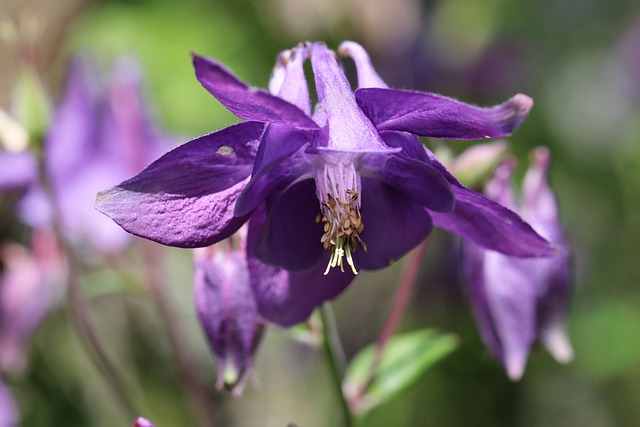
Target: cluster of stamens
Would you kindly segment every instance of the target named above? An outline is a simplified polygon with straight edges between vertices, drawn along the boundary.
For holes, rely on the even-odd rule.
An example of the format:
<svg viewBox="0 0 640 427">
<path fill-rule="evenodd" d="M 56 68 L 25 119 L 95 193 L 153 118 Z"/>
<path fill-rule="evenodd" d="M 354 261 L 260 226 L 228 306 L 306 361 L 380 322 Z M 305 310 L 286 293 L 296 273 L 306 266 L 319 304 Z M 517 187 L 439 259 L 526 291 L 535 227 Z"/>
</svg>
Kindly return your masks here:
<svg viewBox="0 0 640 427">
<path fill-rule="evenodd" d="M 329 193 L 322 193 L 324 197 L 320 197 L 321 209 L 316 218 L 317 223 L 322 223 L 324 232 L 320 240 L 324 248 L 330 250 L 330 259 L 324 274 L 328 274 L 331 268 L 338 267 L 344 272 L 344 259 L 351 268 L 354 274 L 358 274 L 353 261 L 352 255 L 360 245 L 366 251 L 367 247 L 360 237 L 364 227 L 360 211 L 360 193 L 352 188 L 342 189 L 345 187 L 336 190 L 333 195 Z"/>
</svg>

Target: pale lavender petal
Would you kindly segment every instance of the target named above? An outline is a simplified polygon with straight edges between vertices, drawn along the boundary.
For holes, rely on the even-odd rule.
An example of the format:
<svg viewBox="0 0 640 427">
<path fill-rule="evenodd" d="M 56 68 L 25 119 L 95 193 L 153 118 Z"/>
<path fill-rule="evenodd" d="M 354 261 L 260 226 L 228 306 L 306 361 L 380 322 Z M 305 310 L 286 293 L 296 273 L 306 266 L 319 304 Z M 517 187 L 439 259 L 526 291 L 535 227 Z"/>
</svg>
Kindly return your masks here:
<svg viewBox="0 0 640 427">
<path fill-rule="evenodd" d="M 227 108 L 239 117 L 248 120 L 269 123 L 287 124 L 302 129 L 318 129 L 317 125 L 304 111 L 292 104 L 263 90 L 250 87 L 241 81 L 222 65 L 211 59 L 193 54 L 193 64 L 196 72 L 196 76 L 202 85 Z"/>
<path fill-rule="evenodd" d="M 326 276 L 323 273 L 329 260 L 329 252 L 324 250 L 324 255 L 311 270 L 302 273 L 290 272 L 280 268 L 269 266 L 264 264 L 252 254 L 251 249 L 254 245 L 264 221 L 264 212 L 259 212 L 253 215 L 249 223 L 248 251 L 248 259 L 252 285 L 260 314 L 265 320 L 283 327 L 289 327 L 307 319 L 315 309 L 325 302 L 334 298 L 344 291 L 355 277 L 348 268 L 344 273 L 334 267 Z M 322 248 L 319 239 L 316 244 Z"/>
<path fill-rule="evenodd" d="M 253 355 L 258 345 L 262 329 L 259 323 L 257 308 L 250 282 L 249 270 L 244 248 L 233 249 L 225 248 L 225 244 L 221 243 L 215 247 L 202 248 L 194 250 L 195 271 L 194 299 L 199 319 L 207 338 L 209 345 L 215 356 L 218 369 L 218 374 L 216 387 L 220 390 L 226 385 L 237 395 L 241 394 L 245 382 L 253 367 Z"/>
<path fill-rule="evenodd" d="M 550 152 L 544 147 L 539 147 L 531 154 L 532 163 L 525 175 L 523 186 L 523 215 L 541 235 L 555 243 L 560 252 L 557 256 L 549 259 L 533 260 L 538 281 L 538 324 L 540 339 L 547 348 L 558 361 L 566 363 L 573 358 L 573 351 L 567 335 L 565 324 L 565 317 L 570 301 L 572 289 L 571 259 L 569 246 L 560 224 L 556 197 L 548 182 L 548 172 L 550 161 Z"/>
<path fill-rule="evenodd" d="M 364 48 L 358 43 L 351 41 L 343 41 L 338 48 L 339 55 L 351 57 L 355 63 L 357 72 L 358 84 L 358 88 L 387 88 L 387 85 L 377 73 L 373 67 L 368 54 Z"/>
<path fill-rule="evenodd" d="M 266 264 L 298 272 L 309 270 L 317 264 L 324 250 L 320 241 L 323 234 L 323 225 L 314 221 L 320 209 L 315 189 L 315 184 L 313 180 L 309 179 L 297 183 L 293 185 L 273 200 L 268 201 L 269 209 L 269 214 L 256 239 L 254 253 L 259 260 Z"/>
<path fill-rule="evenodd" d="M 18 408 L 10 392 L 0 378 L 0 427 L 18 427 L 19 421 L 19 415 Z"/>
<path fill-rule="evenodd" d="M 29 151 L 15 152 L 4 152 L 0 151 L 0 191 L 15 190 L 24 190 L 38 180 L 38 167 L 35 157 Z"/>
<path fill-rule="evenodd" d="M 353 255 L 356 267 L 366 269 L 380 269 L 388 266 L 399 259 L 425 239 L 431 231 L 432 227 L 430 216 L 424 208 L 402 192 L 381 181 L 368 178 L 362 178 L 362 203 L 361 212 L 364 228 L 360 237 L 367 247 L 366 253 L 362 248 L 358 248 Z"/>
<path fill-rule="evenodd" d="M 481 257 L 480 261 L 467 261 L 467 273 L 471 290 L 471 301 L 483 338 L 495 357 L 501 361 L 505 368 L 509 377 L 513 380 L 519 379 L 523 374 L 529 351 L 534 342 L 536 334 L 536 290 L 535 281 L 531 279 L 531 269 L 528 260 L 509 257 L 495 252 L 474 248 Z"/>
<path fill-rule="evenodd" d="M 449 184 L 443 175 L 428 163 L 395 155 L 376 153 L 363 154 L 360 160 L 362 176 L 380 179 L 401 191 L 415 202 L 429 209 L 440 212 L 451 212 L 454 208 L 454 198 Z"/>
<path fill-rule="evenodd" d="M 534 102 L 527 95 L 519 94 L 502 104 L 489 108 L 482 108 L 463 103 L 440 95 L 425 93 L 378 88 L 357 89 L 355 94 L 358 104 L 379 130 L 393 130 L 404 131 L 423 136 L 448 139 L 465 139 L 498 138 L 510 135 L 522 122 L 527 115 Z"/>
<path fill-rule="evenodd" d="M 233 209 L 236 199 L 249 178 L 256 148 L 263 131 L 264 125 L 256 122 L 246 122 L 229 127 L 186 143 L 163 156 L 135 177 L 98 194 L 96 207 L 129 232 L 168 245 L 182 247 L 198 247 L 210 245 L 227 237 L 237 230 L 246 219 L 233 216 Z"/>
<path fill-rule="evenodd" d="M 309 116 L 311 115 L 311 105 L 308 87 L 303 66 L 309 55 L 307 44 L 301 44 L 291 50 L 280 53 L 269 87 L 270 92 L 298 107 Z"/>
<path fill-rule="evenodd" d="M 352 90 L 346 78 L 335 57 L 323 43 L 313 43 L 311 60 L 314 73 L 319 104 L 318 108 L 322 110 L 327 120 L 327 133 L 325 142 L 318 142 L 315 146 L 323 146 L 329 149 L 348 152 L 359 151 L 388 151 L 389 149 L 384 142 L 373 125 L 360 109 L 356 103 Z"/>
<path fill-rule="evenodd" d="M 84 168 L 86 163 L 97 156 L 96 149 L 100 139 L 100 124 L 101 110 L 104 106 L 104 99 L 100 98 L 99 88 L 96 83 L 98 74 L 94 63 L 86 57 L 78 56 L 72 62 L 68 71 L 63 93 L 43 142 L 44 158 L 49 176 L 54 187 L 62 186 L 69 180 L 73 181 L 78 168 Z"/>
</svg>

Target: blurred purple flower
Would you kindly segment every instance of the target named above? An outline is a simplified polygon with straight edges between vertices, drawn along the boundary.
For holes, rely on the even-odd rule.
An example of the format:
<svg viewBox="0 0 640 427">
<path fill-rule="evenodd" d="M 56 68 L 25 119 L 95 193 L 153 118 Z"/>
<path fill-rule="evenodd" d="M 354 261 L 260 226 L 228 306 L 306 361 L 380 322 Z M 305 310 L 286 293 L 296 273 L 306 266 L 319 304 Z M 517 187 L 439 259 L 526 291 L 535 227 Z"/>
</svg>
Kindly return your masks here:
<svg viewBox="0 0 640 427">
<path fill-rule="evenodd" d="M 540 147 L 532 154 L 532 163 L 523 182 L 521 214 L 544 237 L 557 246 L 558 255 L 548 258 L 514 258 L 465 242 L 464 249 L 465 270 L 470 287 L 471 301 L 483 340 L 491 352 L 504 366 L 510 378 L 516 380 L 522 376 L 529 352 L 536 340 L 540 341 L 559 362 L 568 362 L 573 358 L 573 352 L 567 337 L 564 322 L 571 291 L 570 257 L 569 248 L 560 225 L 555 197 L 547 181 L 550 155 L 547 149 Z M 487 187 L 488 196 L 507 206 L 516 207 L 515 198 L 510 183 L 515 161 L 506 161 L 498 169 Z"/>
<path fill-rule="evenodd" d="M 289 286 L 286 294 L 275 294 L 269 288 L 255 293 L 261 315 L 282 325 L 268 313 L 274 297 L 293 303 L 287 307 L 278 305 L 278 311 L 296 309 L 299 296 L 312 308 L 335 296 L 350 283 L 358 268 L 375 269 L 386 267 L 425 239 L 432 229 L 432 218 L 443 227 L 476 240 L 486 246 L 516 256 L 546 256 L 554 250 L 514 213 L 461 186 L 436 160 L 431 159 L 415 135 L 454 139 L 473 139 L 508 136 L 522 122 L 533 102 L 523 94 L 493 108 L 479 108 L 437 95 L 388 89 L 370 66 L 363 48 L 349 43 L 356 58 L 361 88 L 354 93 L 333 53 L 322 43 L 305 43 L 280 55 L 267 92 L 248 86 L 215 61 L 194 54 L 195 75 L 204 87 L 232 112 L 247 121 L 188 142 L 160 158 L 139 175 L 99 194 L 96 207 L 130 232 L 175 247 L 198 247 L 210 245 L 230 236 L 250 217 L 249 252 L 264 264 L 307 275 L 323 287 L 333 286 L 330 292 L 314 290 L 309 282 L 300 289 Z M 319 105 L 312 111 L 303 65 L 310 58 L 314 73 Z M 338 287 L 335 280 L 322 280 L 322 270 L 327 275 L 344 277 Z M 351 267 L 340 276 L 332 273 L 345 265 Z"/>
<path fill-rule="evenodd" d="M 79 57 L 72 62 L 62 96 L 44 140 L 44 163 L 46 174 L 44 179 L 52 189 L 65 235 L 74 242 L 87 243 L 93 248 L 103 252 L 114 252 L 123 248 L 130 239 L 128 235 L 94 210 L 92 206 L 96 191 L 112 182 L 123 179 L 140 170 L 150 161 L 162 153 L 162 147 L 168 147 L 167 140 L 152 127 L 144 107 L 140 91 L 141 77 L 139 66 L 129 58 L 116 62 L 108 85 L 103 87 L 96 82 L 97 73 L 92 63 L 85 58 Z M 33 227 L 49 226 L 51 222 L 52 208 L 44 192 L 35 156 L 29 150 L 17 153 L 0 153 L 0 190 L 23 189 L 25 193 L 18 206 L 19 216 L 24 222 Z"/>
<path fill-rule="evenodd" d="M 210 347 L 215 356 L 218 370 L 216 387 L 219 391 L 226 385 L 236 397 L 241 394 L 245 383 L 253 368 L 253 356 L 261 340 L 263 328 L 258 316 L 257 306 L 253 293 L 245 249 L 246 239 L 240 236 L 244 233 L 238 232 L 234 238 L 212 247 L 194 249 L 195 275 L 194 296 L 196 309 Z"/>
<path fill-rule="evenodd" d="M 33 233 L 33 252 L 18 244 L 8 244 L 0 248 L 0 263 L 5 267 L 0 274 L 0 371 L 21 371 L 25 365 L 25 350 L 31 336 L 47 313 L 59 303 L 64 291 L 64 281 L 66 273 L 66 266 L 57 247 L 55 236 L 51 232 L 40 230 Z"/>
<path fill-rule="evenodd" d="M 0 378 L 0 427 L 18 427 L 19 417 L 18 409 L 14 401 L 12 396 Z"/>
<path fill-rule="evenodd" d="M 134 422 L 133 427 L 155 427 L 155 425 L 146 419 L 141 417 L 138 417 Z"/>
</svg>

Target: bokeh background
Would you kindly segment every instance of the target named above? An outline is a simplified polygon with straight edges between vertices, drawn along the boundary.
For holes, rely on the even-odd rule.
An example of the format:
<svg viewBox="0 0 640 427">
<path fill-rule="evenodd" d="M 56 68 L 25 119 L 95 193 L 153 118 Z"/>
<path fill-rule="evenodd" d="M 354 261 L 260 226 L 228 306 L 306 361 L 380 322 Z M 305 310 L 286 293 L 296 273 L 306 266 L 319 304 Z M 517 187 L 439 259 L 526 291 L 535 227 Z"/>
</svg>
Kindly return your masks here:
<svg viewBox="0 0 640 427">
<path fill-rule="evenodd" d="M 510 140 L 511 151 L 521 160 L 520 177 L 527 162 L 527 153 L 539 144 L 550 147 L 554 160 L 550 177 L 559 197 L 562 217 L 574 249 L 575 288 L 568 329 L 577 356 L 570 365 L 559 366 L 545 352 L 533 351 L 523 380 L 510 382 L 479 340 L 456 262 L 459 242 L 443 233 L 435 232 L 402 330 L 432 327 L 458 335 L 461 345 L 452 355 L 431 369 L 407 394 L 376 409 L 360 422 L 362 426 L 397 426 L 630 427 L 640 425 L 640 85 L 640 4 L 631 0 L 441 0 L 195 0 L 168 1 L 0 0 L 0 13 L 16 22 L 35 20 L 26 33 L 37 47 L 37 66 L 51 96 L 59 94 L 69 59 L 80 50 L 94 55 L 105 67 L 122 54 L 136 55 L 143 64 L 147 97 L 160 124 L 182 142 L 238 121 L 202 88 L 194 77 L 189 55 L 192 51 L 219 59 L 251 85 L 266 87 L 276 54 L 304 40 L 323 40 L 332 47 L 349 38 L 367 47 L 380 74 L 391 86 L 436 92 L 481 105 L 494 105 L 521 91 L 536 100 L 530 116 Z M 144 415 L 161 427 L 194 425 L 155 311 L 144 288 L 114 272 L 105 262 L 95 262 L 86 267 L 80 283 L 98 330 Z M 47 317 L 32 340 L 26 371 L 5 380 L 21 409 L 24 427 L 126 426 L 131 424 L 107 390 L 71 324 L 68 309 L 64 303 Z M 256 359 L 256 375 L 241 398 L 215 393 L 213 400 L 220 426 L 319 427 L 338 425 L 339 416 L 320 352 L 283 331 L 270 330 Z M 335 305 L 340 330 L 348 357 L 375 339 L 387 312 L 401 262 L 385 271 L 363 274 Z M 192 263 L 190 251 L 163 248 L 161 253 L 176 323 L 203 380 L 211 390 L 215 381 L 215 366 L 195 317 L 192 301 Z M 11 112 L 20 63 L 9 46 L 0 45 L 0 108 Z M 457 153 L 471 145 L 464 142 L 427 141 Z M 132 278 L 139 274 L 136 248 L 128 253 Z"/>
</svg>

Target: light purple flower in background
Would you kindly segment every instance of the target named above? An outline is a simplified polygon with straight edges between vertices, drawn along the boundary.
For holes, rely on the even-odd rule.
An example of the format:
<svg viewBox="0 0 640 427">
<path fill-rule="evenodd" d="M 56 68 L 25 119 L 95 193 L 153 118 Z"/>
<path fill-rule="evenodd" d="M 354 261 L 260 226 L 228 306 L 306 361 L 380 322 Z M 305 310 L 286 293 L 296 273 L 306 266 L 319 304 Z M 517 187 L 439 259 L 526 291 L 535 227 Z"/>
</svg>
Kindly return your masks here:
<svg viewBox="0 0 640 427">
<path fill-rule="evenodd" d="M 77 241 L 88 241 L 94 247 L 104 252 L 114 252 L 123 248 L 128 242 L 129 238 L 92 209 L 95 192 L 109 183 L 126 177 L 141 170 L 168 147 L 167 140 L 150 123 L 141 92 L 142 77 L 139 65 L 128 57 L 116 62 L 107 85 L 102 87 L 96 83 L 96 72 L 92 63 L 78 57 L 73 63 L 64 93 L 45 139 L 45 162 L 56 201 L 59 205 L 63 227 L 68 236 Z"/>
<path fill-rule="evenodd" d="M 282 288 L 253 285 L 259 312 L 264 318 L 285 325 L 304 320 L 315 306 L 343 291 L 359 269 L 380 269 L 400 258 L 429 235 L 433 223 L 474 240 L 487 247 L 515 256 L 549 256 L 555 250 L 514 213 L 461 185 L 422 145 L 416 135 L 453 139 L 472 139 L 507 136 L 519 126 L 533 103 L 523 94 L 493 108 L 479 108 L 437 95 L 388 89 L 372 68 L 365 50 L 349 41 L 340 49 L 356 60 L 360 87 L 354 94 L 334 54 L 323 43 L 304 43 L 280 55 L 269 86 L 270 92 L 249 87 L 216 61 L 194 54 L 195 75 L 204 87 L 243 122 L 184 144 L 159 159 L 140 174 L 98 195 L 97 208 L 130 232 L 175 247 L 197 247 L 210 245 L 232 235 L 249 217 L 249 263 L 272 266 L 293 277 L 304 275 L 311 280 Z M 319 104 L 312 110 L 303 64 L 309 58 L 312 64 Z M 281 317 L 289 309 L 295 312 L 284 322 Z M 304 302 L 304 310 L 298 310 L 298 301 Z"/>
<path fill-rule="evenodd" d="M 465 271 L 469 282 L 471 302 L 483 340 L 491 352 L 504 366 L 510 378 L 516 380 L 522 376 L 530 348 L 539 340 L 558 361 L 565 363 L 572 359 L 573 352 L 565 331 L 565 317 L 571 292 L 570 252 L 560 224 L 556 199 L 547 181 L 550 155 L 547 149 L 540 147 L 532 153 L 532 163 L 525 177 L 522 190 L 521 214 L 542 236 L 555 244 L 558 254 L 548 258 L 516 258 L 482 248 L 470 242 L 465 242 L 464 249 Z M 511 186 L 511 176 L 516 163 L 511 159 L 500 166 L 487 187 L 487 194 L 496 201 L 516 209 L 517 205 Z"/>
<path fill-rule="evenodd" d="M 14 401 L 12 396 L 0 378 L 0 427 L 17 427 L 19 422 L 19 416 L 18 409 Z"/>
<path fill-rule="evenodd" d="M 64 292 L 64 284 L 66 273 L 66 266 L 57 247 L 55 236 L 49 231 L 39 230 L 33 233 L 32 242 L 33 252 L 18 244 L 10 244 L 0 247 L 0 261 L 5 269 L 0 273 L 0 371 L 18 372 L 24 368 L 26 347 L 34 332 L 48 312 L 58 304 Z"/>
</svg>

